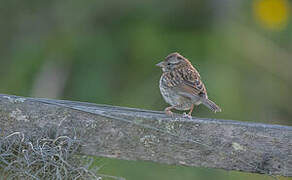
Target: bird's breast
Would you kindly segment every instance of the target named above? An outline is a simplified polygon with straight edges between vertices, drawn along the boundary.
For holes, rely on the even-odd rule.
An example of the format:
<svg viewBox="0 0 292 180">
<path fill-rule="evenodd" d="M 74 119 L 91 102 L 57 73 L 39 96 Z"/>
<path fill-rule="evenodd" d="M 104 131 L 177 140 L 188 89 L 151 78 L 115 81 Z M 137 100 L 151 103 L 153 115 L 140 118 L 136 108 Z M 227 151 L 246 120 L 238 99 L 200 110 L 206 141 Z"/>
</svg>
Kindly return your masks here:
<svg viewBox="0 0 292 180">
<path fill-rule="evenodd" d="M 181 110 L 186 110 L 190 109 L 191 105 L 192 105 L 192 101 L 188 98 L 184 97 L 179 94 L 174 86 L 167 84 L 169 83 L 164 81 L 166 81 L 165 77 L 162 76 L 160 80 L 159 87 L 160 87 L 160 91 L 162 95 L 162 96 L 167 103 L 173 106 L 177 106 L 176 109 Z"/>
</svg>

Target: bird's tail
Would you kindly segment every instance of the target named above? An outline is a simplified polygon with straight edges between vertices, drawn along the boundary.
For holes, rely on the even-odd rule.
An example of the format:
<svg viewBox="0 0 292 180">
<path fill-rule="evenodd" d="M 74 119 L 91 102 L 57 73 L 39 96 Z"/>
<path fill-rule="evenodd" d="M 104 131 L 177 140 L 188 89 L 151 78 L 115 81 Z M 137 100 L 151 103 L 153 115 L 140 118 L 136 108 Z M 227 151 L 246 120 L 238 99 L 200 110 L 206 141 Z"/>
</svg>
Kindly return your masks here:
<svg viewBox="0 0 292 180">
<path fill-rule="evenodd" d="M 214 112 L 216 113 L 217 112 L 221 112 L 221 108 L 213 102 L 210 100 L 206 98 L 205 98 L 201 100 L 203 104 Z"/>
</svg>

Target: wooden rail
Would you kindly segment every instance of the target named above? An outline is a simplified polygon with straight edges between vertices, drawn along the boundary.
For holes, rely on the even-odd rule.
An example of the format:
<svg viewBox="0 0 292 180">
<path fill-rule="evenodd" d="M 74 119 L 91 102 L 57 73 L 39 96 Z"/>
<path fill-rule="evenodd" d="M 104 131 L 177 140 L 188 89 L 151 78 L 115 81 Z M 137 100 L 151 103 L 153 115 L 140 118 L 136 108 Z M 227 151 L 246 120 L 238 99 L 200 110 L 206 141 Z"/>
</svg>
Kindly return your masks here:
<svg viewBox="0 0 292 180">
<path fill-rule="evenodd" d="M 142 160 L 151 161 L 159 163 L 172 164 L 200 167 L 219 168 L 227 170 L 234 170 L 273 175 L 292 176 L 292 127 L 286 126 L 243 122 L 228 120 L 205 119 L 192 117 L 192 119 L 182 117 L 181 115 L 175 115 L 175 117 L 168 117 L 162 112 L 94 104 L 90 103 L 34 98 L 26 98 L 8 95 L 0 95 L 0 136 L 4 136 L 17 131 L 18 132 L 30 133 L 36 129 L 46 128 L 61 135 L 71 135 L 81 140 L 82 144 L 80 151 L 81 154 L 122 159 L 131 160 Z"/>
</svg>

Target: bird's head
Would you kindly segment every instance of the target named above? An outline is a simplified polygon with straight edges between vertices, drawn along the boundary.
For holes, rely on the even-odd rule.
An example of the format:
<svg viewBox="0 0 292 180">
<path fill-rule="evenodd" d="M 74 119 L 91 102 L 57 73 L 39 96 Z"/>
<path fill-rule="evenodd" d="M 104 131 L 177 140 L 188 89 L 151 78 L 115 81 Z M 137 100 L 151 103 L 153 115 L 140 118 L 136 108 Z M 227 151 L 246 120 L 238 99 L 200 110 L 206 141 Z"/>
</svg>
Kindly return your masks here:
<svg viewBox="0 0 292 180">
<path fill-rule="evenodd" d="M 187 63 L 188 63 L 188 60 L 178 53 L 176 52 L 174 53 L 172 53 L 167 56 L 164 61 L 160 62 L 161 63 L 156 64 L 156 66 L 161 67 L 163 72 L 165 72 L 170 71 Z"/>
</svg>

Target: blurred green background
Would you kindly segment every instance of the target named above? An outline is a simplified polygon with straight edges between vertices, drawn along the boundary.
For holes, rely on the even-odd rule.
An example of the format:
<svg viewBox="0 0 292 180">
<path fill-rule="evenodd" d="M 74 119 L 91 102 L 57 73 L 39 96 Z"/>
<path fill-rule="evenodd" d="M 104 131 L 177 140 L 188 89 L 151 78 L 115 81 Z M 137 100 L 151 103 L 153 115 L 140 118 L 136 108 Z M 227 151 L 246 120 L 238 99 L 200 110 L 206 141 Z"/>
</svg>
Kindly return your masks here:
<svg viewBox="0 0 292 180">
<path fill-rule="evenodd" d="M 163 1 L 105 0 L 88 1 L 72 0 L 52 0 L 48 1 L 30 0 L 0 0 L 0 93 L 28 96 L 43 97 L 83 101 L 156 110 L 163 110 L 167 105 L 161 97 L 158 86 L 161 70 L 155 65 L 171 52 L 178 52 L 187 57 L 199 71 L 208 90 L 208 96 L 224 109 L 222 113 L 214 114 L 203 106 L 199 106 L 193 114 L 195 116 L 287 125 L 292 125 L 292 46 L 291 1 L 287 0 L 191 0 Z M 258 180 L 271 178 L 267 176 L 210 169 L 161 165 L 147 162 L 138 162 L 104 159 L 97 158 L 95 165 L 100 167 L 99 173 L 125 177 L 128 180 L 172 180 L 215 179 L 219 180 L 244 179 Z"/>
</svg>

